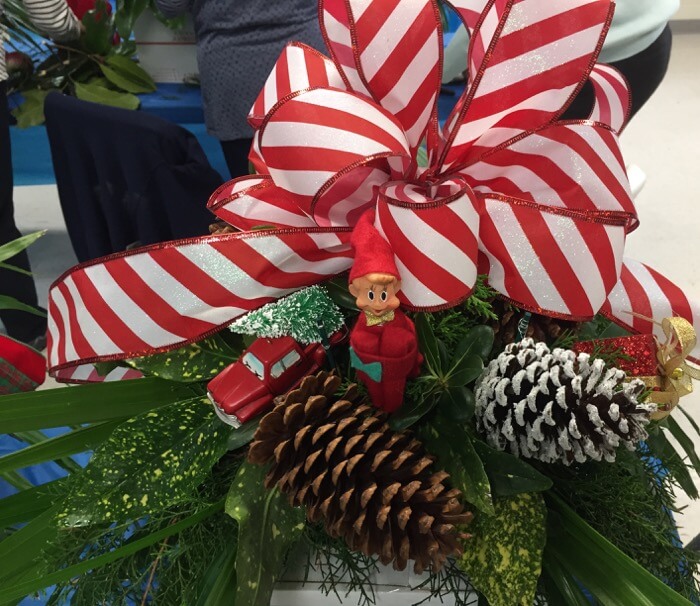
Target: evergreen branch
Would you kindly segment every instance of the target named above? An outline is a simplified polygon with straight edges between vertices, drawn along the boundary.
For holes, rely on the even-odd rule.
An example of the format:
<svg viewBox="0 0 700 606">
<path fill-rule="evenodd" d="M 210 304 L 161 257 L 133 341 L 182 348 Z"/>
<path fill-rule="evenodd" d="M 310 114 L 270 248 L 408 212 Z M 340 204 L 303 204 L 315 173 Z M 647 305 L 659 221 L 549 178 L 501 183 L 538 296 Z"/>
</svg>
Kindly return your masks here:
<svg viewBox="0 0 700 606">
<path fill-rule="evenodd" d="M 443 603 L 445 597 L 451 597 L 454 601 L 455 606 L 478 606 L 483 598 L 476 590 L 454 560 L 449 558 L 446 564 L 439 572 L 432 572 L 428 578 L 413 589 L 425 589 L 429 590 L 429 595 L 412 605 L 418 606 L 427 602 L 434 598 Z"/>
<path fill-rule="evenodd" d="M 332 593 L 342 602 L 342 597 L 339 591 L 339 584 L 346 584 L 345 597 L 355 590 L 361 595 L 357 606 L 369 606 L 376 603 L 375 595 L 371 577 L 378 569 L 376 558 L 353 551 L 340 539 L 331 538 L 320 525 L 307 525 L 302 539 L 309 549 L 304 580 L 308 580 L 309 570 L 316 570 L 321 574 L 322 578 L 319 589 L 326 597 Z"/>
<path fill-rule="evenodd" d="M 141 606 L 146 606 L 148 596 L 151 590 L 155 576 L 156 571 L 161 561 L 161 559 L 166 548 L 170 537 L 169 537 L 164 540 L 152 565 L 150 568 L 149 576 L 144 591 L 141 603 Z M 170 523 L 171 525 L 177 522 L 179 518 L 174 518 Z"/>
</svg>

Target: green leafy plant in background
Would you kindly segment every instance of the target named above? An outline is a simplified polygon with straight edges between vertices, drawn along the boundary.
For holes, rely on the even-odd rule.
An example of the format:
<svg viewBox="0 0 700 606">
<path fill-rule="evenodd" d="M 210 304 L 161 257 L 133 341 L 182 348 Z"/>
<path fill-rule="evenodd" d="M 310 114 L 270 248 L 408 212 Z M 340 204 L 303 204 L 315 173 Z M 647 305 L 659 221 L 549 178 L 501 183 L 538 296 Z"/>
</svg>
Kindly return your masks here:
<svg viewBox="0 0 700 606">
<path fill-rule="evenodd" d="M 24 250 L 45 234 L 45 231 L 39 231 L 26 235 L 0 246 L 0 268 L 12 271 L 26 275 L 31 275 L 31 273 L 23 269 L 6 262 Z M 26 304 L 13 297 L 0 294 L 0 309 L 10 309 L 19 310 L 44 317 L 46 314 L 42 311 L 32 306 Z"/>
<path fill-rule="evenodd" d="M 7 57 L 15 57 L 19 63 L 16 70 L 10 69 L 9 92 L 20 92 L 22 101 L 12 110 L 19 127 L 27 127 L 44 123 L 43 105 L 47 94 L 52 91 L 59 91 L 85 100 L 128 109 L 136 109 L 141 104 L 137 94 L 153 92 L 156 88 L 153 78 L 136 63 L 136 45 L 132 37 L 134 24 L 144 11 L 150 10 L 164 23 L 174 28 L 182 26 L 182 19 L 167 20 L 158 12 L 153 0 L 118 0 L 114 13 L 105 0 L 96 0 L 94 7 L 82 16 L 84 31 L 79 40 L 65 43 L 58 43 L 41 37 L 18 0 L 7 0 L 1 17 L 10 35 L 8 46 L 13 52 Z"/>
</svg>

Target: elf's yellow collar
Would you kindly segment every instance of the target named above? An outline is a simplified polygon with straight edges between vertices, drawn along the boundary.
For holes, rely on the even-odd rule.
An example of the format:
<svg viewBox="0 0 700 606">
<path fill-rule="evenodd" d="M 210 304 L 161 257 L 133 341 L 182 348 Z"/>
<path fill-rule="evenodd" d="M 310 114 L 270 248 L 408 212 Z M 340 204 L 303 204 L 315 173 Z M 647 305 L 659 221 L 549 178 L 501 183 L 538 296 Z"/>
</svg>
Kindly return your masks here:
<svg viewBox="0 0 700 606">
<path fill-rule="evenodd" d="M 394 320 L 395 316 L 394 310 L 391 310 L 379 316 L 374 315 L 372 312 L 366 310 L 364 311 L 366 318 L 366 323 L 368 327 L 383 324 Z"/>
</svg>

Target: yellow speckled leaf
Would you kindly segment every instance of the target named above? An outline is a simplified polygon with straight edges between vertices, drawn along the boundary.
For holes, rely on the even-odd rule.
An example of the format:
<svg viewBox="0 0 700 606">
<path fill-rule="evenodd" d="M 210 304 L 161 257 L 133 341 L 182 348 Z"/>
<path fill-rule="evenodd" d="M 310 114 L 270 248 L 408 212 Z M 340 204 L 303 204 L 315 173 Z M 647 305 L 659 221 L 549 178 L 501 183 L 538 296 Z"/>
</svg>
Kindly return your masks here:
<svg viewBox="0 0 700 606">
<path fill-rule="evenodd" d="M 464 544 L 465 552 L 459 564 L 469 576 L 471 582 L 488 599 L 490 606 L 533 606 L 537 582 L 541 572 L 542 554 L 546 538 L 545 529 L 546 508 L 542 496 L 537 493 L 525 493 L 511 497 L 494 499 L 495 516 L 479 513 L 470 529 L 474 536 Z"/>
<path fill-rule="evenodd" d="M 291 507 L 286 496 L 282 495 L 276 487 L 268 491 L 263 484 L 266 471 L 264 467 L 245 462 L 241 466 L 231 486 L 225 505 L 225 511 L 239 523 L 238 545 L 235 564 L 237 580 L 236 604 L 250 606 L 269 606 L 275 580 L 278 576 L 288 549 L 300 538 L 305 525 L 304 509 Z"/>
<path fill-rule="evenodd" d="M 230 431 L 217 419 L 207 398 L 198 397 L 172 404 L 131 418 L 119 426 L 97 450 L 86 468 L 70 478 L 70 491 L 58 520 L 63 526 L 76 526 L 135 519 L 177 503 L 190 495 L 208 475 L 211 468 L 225 452 Z"/>
<path fill-rule="evenodd" d="M 220 333 L 203 340 L 168 352 L 132 359 L 125 362 L 131 366 L 141 371 L 148 376 L 153 376 L 179 382 L 199 382 L 206 381 L 214 377 L 222 370 L 237 359 L 243 348 L 242 340 L 239 336 L 227 333 L 223 337 Z"/>
</svg>

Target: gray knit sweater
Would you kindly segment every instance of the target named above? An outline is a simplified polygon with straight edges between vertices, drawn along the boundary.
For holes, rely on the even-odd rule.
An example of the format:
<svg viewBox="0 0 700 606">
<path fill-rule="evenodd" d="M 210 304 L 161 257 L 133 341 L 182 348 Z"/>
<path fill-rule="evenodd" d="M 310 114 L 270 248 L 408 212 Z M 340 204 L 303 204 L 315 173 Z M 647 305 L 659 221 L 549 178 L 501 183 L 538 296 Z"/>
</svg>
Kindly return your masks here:
<svg viewBox="0 0 700 606">
<path fill-rule="evenodd" d="M 198 63 L 201 81 L 205 120 L 208 132 L 222 141 L 250 137 L 253 132 L 246 121 L 246 116 L 282 50 L 289 41 L 298 40 L 326 52 L 318 24 L 318 0 L 156 0 L 159 7 L 166 16 L 175 16 L 187 12 L 191 13 L 197 40 Z"/>
<path fill-rule="evenodd" d="M 68 40 L 77 38 L 80 33 L 80 23 L 64 0 L 22 0 L 29 16 L 36 27 L 47 35 L 57 40 Z M 5 63 L 5 54 L 4 49 L 0 49 L 0 83 L 8 78 Z M 5 29 L 0 25 L 0 41 L 4 41 Z M 2 12 L 2 0 L 0 0 L 0 12 Z"/>
</svg>

